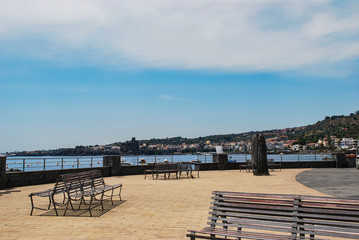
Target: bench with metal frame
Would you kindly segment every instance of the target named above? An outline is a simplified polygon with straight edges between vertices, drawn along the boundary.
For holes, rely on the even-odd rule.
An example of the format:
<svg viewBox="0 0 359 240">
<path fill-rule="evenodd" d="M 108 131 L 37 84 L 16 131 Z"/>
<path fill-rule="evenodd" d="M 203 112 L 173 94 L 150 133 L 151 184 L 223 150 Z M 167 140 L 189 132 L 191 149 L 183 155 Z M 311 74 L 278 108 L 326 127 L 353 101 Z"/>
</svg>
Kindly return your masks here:
<svg viewBox="0 0 359 240">
<path fill-rule="evenodd" d="M 188 236 L 191 240 L 198 239 L 274 239 L 290 239 L 296 235 L 296 227 L 293 221 L 293 208 L 295 196 L 291 195 L 259 194 L 231 192 L 215 191 L 212 194 L 212 202 L 210 207 L 208 227 L 201 230 L 189 230 Z"/>
<path fill-rule="evenodd" d="M 101 195 L 101 199 L 99 200 L 99 204 L 101 204 L 103 211 L 103 196 L 109 197 L 113 206 L 113 194 L 115 189 L 119 188 L 119 197 L 122 201 L 121 196 L 122 184 L 110 185 L 106 185 L 103 178 L 100 169 L 93 170 L 66 174 L 58 176 L 54 188 L 38 192 L 32 193 L 29 195 L 31 202 L 31 210 L 30 215 L 33 215 L 33 209 L 48 210 L 53 206 L 56 216 L 58 216 L 58 211 L 57 207 L 66 207 L 63 215 L 65 215 L 70 205 L 72 210 L 74 210 L 73 205 L 73 201 L 80 201 L 78 209 L 80 210 L 81 204 L 86 204 L 85 197 L 90 197 L 89 210 L 91 217 L 92 215 L 91 208 L 96 195 Z M 33 196 L 44 197 L 49 197 L 49 204 L 47 209 L 42 208 L 34 206 Z M 63 195 L 62 203 L 55 201 L 55 196 L 60 194 L 64 194 Z M 109 196 L 104 193 L 110 191 L 111 191 L 111 195 Z"/>
<path fill-rule="evenodd" d="M 328 238 L 329 237 L 344 239 L 359 239 L 359 200 L 344 199 L 328 197 L 306 196 L 300 196 L 298 204 L 297 226 L 299 235 L 299 239 L 319 239 L 318 237 Z"/>
<path fill-rule="evenodd" d="M 101 205 L 102 210 L 104 209 L 103 205 L 103 201 L 105 196 L 110 198 L 112 204 L 113 206 L 113 194 L 115 189 L 119 188 L 119 197 L 122 201 L 121 194 L 122 188 L 122 184 L 110 185 L 106 185 L 103 178 L 100 170 L 96 169 L 96 170 L 87 171 L 75 173 L 65 174 L 61 176 L 64 183 L 68 199 L 64 213 L 65 216 L 70 204 L 73 211 L 74 210 L 72 202 L 76 201 L 80 201 L 78 208 L 79 210 L 82 204 L 87 204 L 88 204 L 88 209 L 91 217 L 92 216 L 91 207 Z M 111 191 L 111 195 L 106 195 L 104 194 L 109 191 Z M 100 199 L 96 199 L 96 195 L 100 195 Z M 90 198 L 88 203 L 86 202 L 85 198 Z M 55 206 L 55 211 L 57 215 L 57 210 Z M 93 202 L 98 201 L 98 204 Z"/>
<path fill-rule="evenodd" d="M 158 179 L 159 175 L 163 174 L 165 180 L 170 178 L 170 173 L 175 173 L 177 179 L 181 177 L 182 173 L 186 173 L 187 178 L 192 177 L 190 178 L 194 178 L 193 173 L 195 171 L 197 171 L 197 175 L 199 178 L 199 166 L 195 166 L 193 170 L 192 165 L 192 163 L 188 162 L 181 162 L 177 163 L 161 163 L 153 164 L 151 169 L 148 169 L 144 170 L 144 175 L 145 173 L 144 179 L 148 178 L 147 177 L 147 173 L 152 175 L 152 179 Z"/>
<path fill-rule="evenodd" d="M 62 177 L 57 177 L 57 179 L 54 188 L 32 193 L 29 194 L 30 199 L 31 203 L 31 208 L 30 217 L 33 213 L 34 209 L 45 210 L 43 211 L 50 210 L 52 204 L 55 207 L 60 205 L 65 206 L 66 197 L 65 192 L 65 188 L 64 183 L 61 178 Z M 48 198 L 49 201 L 48 208 L 46 209 L 38 207 L 35 206 L 33 197 L 36 197 L 34 196 L 40 197 L 44 197 Z M 62 203 L 59 203 L 55 202 L 55 195 L 59 195 L 57 194 L 63 194 L 63 198 Z"/>
<path fill-rule="evenodd" d="M 263 240 L 274 239 L 323 239 L 317 236 L 328 237 L 335 237 L 343 239 L 359 239 L 359 200 L 353 200 L 323 197 L 291 195 L 267 194 L 247 193 L 214 191 L 208 226 L 202 230 L 189 230 L 188 236 L 191 240 L 198 239 L 259 239 Z"/>
</svg>

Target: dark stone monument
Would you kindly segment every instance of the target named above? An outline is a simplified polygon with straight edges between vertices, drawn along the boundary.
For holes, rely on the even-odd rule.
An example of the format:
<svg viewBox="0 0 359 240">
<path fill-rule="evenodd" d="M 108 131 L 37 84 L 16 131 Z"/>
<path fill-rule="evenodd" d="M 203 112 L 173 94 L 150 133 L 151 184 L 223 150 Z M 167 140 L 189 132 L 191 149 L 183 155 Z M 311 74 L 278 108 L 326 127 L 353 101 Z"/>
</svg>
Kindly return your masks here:
<svg viewBox="0 0 359 240">
<path fill-rule="evenodd" d="M 111 167 L 111 175 L 113 176 L 117 176 L 121 175 L 121 156 L 117 155 L 113 155 L 115 156 L 104 156 L 103 159 L 103 165 Z"/>
<path fill-rule="evenodd" d="M 257 134 L 253 136 L 252 141 L 252 162 L 251 162 L 253 169 L 253 174 L 257 176 L 268 175 L 269 175 L 268 169 L 267 154 L 266 144 L 264 136 L 261 134 Z"/>
<path fill-rule="evenodd" d="M 6 187 L 6 156 L 0 156 L 0 189 L 2 189 Z"/>
<path fill-rule="evenodd" d="M 213 154 L 213 162 L 218 164 L 218 170 L 227 170 L 228 168 L 228 155 L 223 153 L 216 153 L 218 154 Z"/>
</svg>

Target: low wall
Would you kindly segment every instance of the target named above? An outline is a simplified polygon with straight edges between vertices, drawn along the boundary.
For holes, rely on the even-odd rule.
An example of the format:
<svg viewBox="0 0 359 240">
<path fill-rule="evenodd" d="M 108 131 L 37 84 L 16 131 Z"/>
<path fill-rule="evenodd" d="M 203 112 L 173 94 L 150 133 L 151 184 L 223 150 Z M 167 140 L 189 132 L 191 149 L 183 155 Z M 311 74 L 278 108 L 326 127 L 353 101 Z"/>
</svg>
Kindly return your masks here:
<svg viewBox="0 0 359 240">
<path fill-rule="evenodd" d="M 96 169 L 100 169 L 104 177 L 107 177 L 111 175 L 110 171 L 110 167 L 101 167 L 99 168 L 86 168 L 72 169 L 54 170 L 42 171 L 20 172 L 7 172 L 6 175 L 5 184 L 7 188 L 12 187 L 32 185 L 50 183 L 55 183 L 58 175 L 77 172 Z"/>
<path fill-rule="evenodd" d="M 336 166 L 336 161 L 305 161 L 301 162 L 282 162 L 282 168 L 335 168 Z M 216 163 L 199 163 L 195 165 L 199 166 L 201 171 L 218 170 L 218 164 Z M 232 162 L 228 163 L 228 169 L 242 169 L 245 164 L 244 162 L 237 162 L 233 163 Z"/>
<path fill-rule="evenodd" d="M 135 175 L 144 174 L 144 170 L 148 170 L 152 169 L 152 166 L 148 165 L 139 165 L 137 166 L 122 166 L 121 169 L 121 175 Z"/>
</svg>

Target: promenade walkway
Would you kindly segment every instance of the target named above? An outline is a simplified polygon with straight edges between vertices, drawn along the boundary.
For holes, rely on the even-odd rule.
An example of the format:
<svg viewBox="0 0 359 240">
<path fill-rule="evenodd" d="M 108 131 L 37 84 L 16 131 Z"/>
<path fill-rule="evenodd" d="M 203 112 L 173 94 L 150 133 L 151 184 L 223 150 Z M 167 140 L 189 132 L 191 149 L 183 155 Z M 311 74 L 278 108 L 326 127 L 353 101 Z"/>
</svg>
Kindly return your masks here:
<svg viewBox="0 0 359 240">
<path fill-rule="evenodd" d="M 235 170 L 201 172 L 200 178 L 190 179 L 185 178 L 166 180 L 144 180 L 142 175 L 111 177 L 105 179 L 107 184 L 123 183 L 123 195 L 125 202 L 100 217 L 65 217 L 29 216 L 30 208 L 29 193 L 51 188 L 54 184 L 48 184 L 22 187 L 0 190 L 0 239 L 8 240 L 15 239 L 109 239 L 135 240 L 142 239 L 185 239 L 186 229 L 200 229 L 206 225 L 211 193 L 214 190 L 238 191 L 247 192 L 318 195 L 325 196 L 325 194 L 304 186 L 296 181 L 296 176 L 307 169 L 284 169 L 280 171 L 270 172 L 270 176 L 264 176 L 256 177 L 251 173 Z M 37 215 L 42 212 L 38 211 L 33 212 Z"/>
</svg>

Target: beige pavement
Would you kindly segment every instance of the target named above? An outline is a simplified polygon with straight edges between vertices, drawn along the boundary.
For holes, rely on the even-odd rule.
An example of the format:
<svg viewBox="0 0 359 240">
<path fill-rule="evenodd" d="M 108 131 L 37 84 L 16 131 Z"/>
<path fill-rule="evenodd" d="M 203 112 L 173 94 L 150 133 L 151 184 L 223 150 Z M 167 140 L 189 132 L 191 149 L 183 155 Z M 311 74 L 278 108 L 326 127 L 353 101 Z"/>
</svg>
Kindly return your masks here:
<svg viewBox="0 0 359 240">
<path fill-rule="evenodd" d="M 161 180 L 143 179 L 143 175 L 112 177 L 104 179 L 109 184 L 122 183 L 124 187 L 122 197 L 126 202 L 99 217 L 65 217 L 29 216 L 30 206 L 29 193 L 51 188 L 54 184 L 48 184 L 0 190 L 0 239 L 106 239 L 185 239 L 186 229 L 201 229 L 206 225 L 211 193 L 215 190 L 268 193 L 319 195 L 326 196 L 324 194 L 304 186 L 295 180 L 295 175 L 309 169 L 285 169 L 281 171 L 270 172 L 270 176 L 255 177 L 252 173 L 236 170 L 200 172 L 200 178 L 191 179 L 183 178 L 179 179 Z M 46 199 L 40 199 L 44 206 L 46 206 Z M 42 212 L 36 209 L 33 214 L 37 215 Z"/>
</svg>

